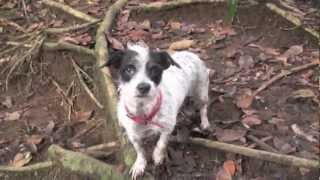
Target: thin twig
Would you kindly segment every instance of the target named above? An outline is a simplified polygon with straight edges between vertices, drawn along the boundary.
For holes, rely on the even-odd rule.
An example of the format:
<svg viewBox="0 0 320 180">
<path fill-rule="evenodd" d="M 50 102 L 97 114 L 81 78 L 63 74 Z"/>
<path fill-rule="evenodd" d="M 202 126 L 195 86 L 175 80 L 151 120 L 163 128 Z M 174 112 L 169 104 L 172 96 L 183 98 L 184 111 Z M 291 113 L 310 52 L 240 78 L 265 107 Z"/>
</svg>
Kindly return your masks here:
<svg viewBox="0 0 320 180">
<path fill-rule="evenodd" d="M 47 50 L 70 50 L 78 53 L 87 54 L 94 57 L 95 56 L 94 51 L 88 48 L 81 46 L 77 45 L 62 41 L 57 41 L 59 42 L 45 42 L 43 45 L 44 49 Z"/>
<path fill-rule="evenodd" d="M 95 145 L 85 148 L 80 149 L 78 150 L 82 152 L 87 151 L 100 151 L 112 148 L 118 147 L 118 143 L 114 141 L 112 142 L 106 143 Z"/>
<path fill-rule="evenodd" d="M 265 150 L 269 151 L 270 152 L 279 153 L 277 150 L 267 144 L 261 140 L 252 135 L 247 135 L 248 139 L 252 140 L 254 142 L 258 145 Z"/>
<path fill-rule="evenodd" d="M 71 141 L 78 139 L 92 131 L 96 128 L 101 126 L 102 122 L 101 121 L 95 122 L 91 121 L 93 122 L 88 126 L 90 127 L 87 127 L 84 129 L 80 131 L 71 138 Z"/>
<path fill-rule="evenodd" d="M 98 21 L 98 19 L 89 15 L 86 14 L 71 7 L 65 4 L 50 0 L 44 0 L 41 2 L 47 5 L 61 10 L 77 18 L 84 20 L 88 22 L 94 22 Z"/>
<path fill-rule="evenodd" d="M 101 20 L 97 20 L 97 21 L 85 23 L 83 24 L 78 25 L 80 24 L 78 24 L 71 26 L 63 28 L 48 28 L 43 31 L 50 34 L 52 34 L 64 33 L 69 32 L 76 31 L 82 29 L 87 28 L 96 24 L 100 22 L 101 22 Z"/>
<path fill-rule="evenodd" d="M 253 149 L 236 145 L 219 142 L 201 138 L 191 138 L 189 142 L 189 143 L 199 145 L 208 148 L 218 149 L 224 151 L 238 154 L 263 160 L 273 162 L 290 166 L 304 167 L 309 168 L 314 168 L 319 169 L 320 167 L 320 162 L 317 160 L 311 160 L 297 157 L 289 155 L 284 155 L 265 151 Z"/>
<path fill-rule="evenodd" d="M 16 23 L 9 20 L 5 19 L 1 17 L 0 18 L 0 24 L 3 24 L 8 25 L 13 27 L 19 31 L 24 32 L 22 33 L 26 33 L 25 28 L 22 27 Z"/>
<path fill-rule="evenodd" d="M 253 98 L 255 96 L 272 84 L 278 80 L 282 79 L 282 78 L 290 75 L 294 73 L 295 73 L 308 69 L 319 65 L 319 59 L 317 59 L 310 63 L 306 64 L 293 68 L 289 70 L 284 70 L 280 73 L 276 75 L 269 80 L 263 83 L 259 88 L 255 90 L 252 94 Z"/>
<path fill-rule="evenodd" d="M 71 57 L 71 61 L 73 66 L 78 78 L 79 78 L 81 84 L 89 96 L 94 102 L 98 107 L 102 109 L 103 107 L 103 106 L 97 99 L 91 91 L 83 79 L 81 73 L 81 71 L 84 71 L 79 69 L 81 69 L 75 62 Z"/>
</svg>

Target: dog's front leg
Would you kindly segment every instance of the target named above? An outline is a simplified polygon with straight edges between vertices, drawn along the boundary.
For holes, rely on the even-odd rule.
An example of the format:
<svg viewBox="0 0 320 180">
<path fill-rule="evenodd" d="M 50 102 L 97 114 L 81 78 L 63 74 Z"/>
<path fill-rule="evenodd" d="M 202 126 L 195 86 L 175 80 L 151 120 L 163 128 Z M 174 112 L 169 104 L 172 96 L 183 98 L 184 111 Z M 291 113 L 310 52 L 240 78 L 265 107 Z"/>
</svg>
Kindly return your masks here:
<svg viewBox="0 0 320 180">
<path fill-rule="evenodd" d="M 161 133 L 161 134 L 155 148 L 153 152 L 153 160 L 155 164 L 155 165 L 159 165 L 163 163 L 164 158 L 166 154 L 166 149 L 168 142 L 170 134 L 171 133 Z"/>
<path fill-rule="evenodd" d="M 137 155 L 135 163 L 132 166 L 130 172 L 131 175 L 133 180 L 137 179 L 138 176 L 143 175 L 145 168 L 147 164 L 147 162 L 145 156 L 145 152 L 142 146 L 142 144 L 141 139 L 130 137 L 129 138 L 129 139 L 133 145 L 135 149 Z"/>
</svg>

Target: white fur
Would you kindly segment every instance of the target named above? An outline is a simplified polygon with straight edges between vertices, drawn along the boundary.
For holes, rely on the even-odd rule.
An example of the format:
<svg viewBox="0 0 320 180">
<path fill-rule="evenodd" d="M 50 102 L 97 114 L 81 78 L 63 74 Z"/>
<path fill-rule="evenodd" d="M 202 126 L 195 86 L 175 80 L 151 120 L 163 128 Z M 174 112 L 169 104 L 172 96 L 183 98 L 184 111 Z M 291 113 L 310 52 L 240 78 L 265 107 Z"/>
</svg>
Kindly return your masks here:
<svg viewBox="0 0 320 180">
<path fill-rule="evenodd" d="M 204 64 L 197 55 L 187 51 L 177 52 L 172 55 L 171 56 L 176 63 L 180 65 L 181 69 L 175 66 L 171 65 L 168 69 L 163 72 L 162 79 L 159 85 L 155 86 L 149 78 L 144 73 L 145 64 L 149 60 L 148 55 L 148 48 L 137 45 L 129 45 L 128 48 L 138 53 L 138 59 L 142 65 L 135 76 L 128 83 L 120 84 L 120 99 L 118 105 L 118 109 L 117 113 L 120 125 L 124 127 L 130 141 L 133 145 L 137 153 L 137 158 L 131 170 L 132 178 L 136 179 L 139 175 L 143 174 L 147 163 L 145 156 L 145 152 L 142 146 L 142 139 L 151 134 L 160 134 L 160 137 L 154 150 L 153 157 L 155 164 L 161 164 L 164 159 L 169 136 L 172 132 L 176 124 L 177 115 L 186 96 L 192 96 L 199 106 L 201 117 L 201 127 L 206 130 L 210 125 L 207 116 L 208 92 L 209 79 L 208 76 L 207 69 Z M 164 128 L 159 127 L 153 124 L 142 125 L 138 124 L 128 117 L 125 107 L 126 105 L 132 114 L 149 113 L 153 107 L 160 91 L 162 92 L 163 98 L 160 110 L 159 111 L 152 121 L 161 124 Z M 136 97 L 136 85 L 142 81 L 144 81 L 152 84 L 152 85 L 148 98 L 140 98 Z"/>
</svg>

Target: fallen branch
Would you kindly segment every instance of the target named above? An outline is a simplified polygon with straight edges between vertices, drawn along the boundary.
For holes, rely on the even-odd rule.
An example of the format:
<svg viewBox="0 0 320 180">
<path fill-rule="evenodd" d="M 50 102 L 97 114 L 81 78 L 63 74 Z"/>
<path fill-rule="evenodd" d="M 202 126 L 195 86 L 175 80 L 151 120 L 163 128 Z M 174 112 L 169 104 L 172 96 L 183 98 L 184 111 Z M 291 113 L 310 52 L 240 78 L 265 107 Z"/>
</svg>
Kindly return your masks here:
<svg viewBox="0 0 320 180">
<path fill-rule="evenodd" d="M 269 86 L 278 80 L 282 79 L 284 77 L 291 75 L 291 74 L 299 72 L 316 66 L 319 65 L 319 59 L 317 59 L 310 63 L 306 64 L 293 68 L 289 70 L 284 70 L 280 73 L 274 76 L 269 80 L 264 83 L 257 89 L 252 93 L 252 97 L 254 97 Z"/>
<path fill-rule="evenodd" d="M 43 162 L 27 166 L 21 167 L 5 166 L 0 166 L 0 173 L 10 173 L 8 172 L 14 173 L 31 172 L 33 172 L 38 171 L 44 169 L 52 168 L 54 165 L 52 161 L 46 161 L 48 162 Z"/>
<path fill-rule="evenodd" d="M 286 19 L 295 25 L 301 27 L 307 32 L 311 34 L 313 36 L 319 41 L 320 39 L 320 35 L 317 31 L 307 27 L 302 27 L 303 24 L 302 24 L 301 20 L 293 15 L 288 11 L 282 9 L 275 5 L 276 4 L 271 3 L 267 3 L 266 6 L 272 11 L 278 14 Z"/>
<path fill-rule="evenodd" d="M 50 0 L 43 0 L 42 3 L 46 4 L 48 6 L 56 8 L 61 10 L 75 17 L 83 20 L 89 22 L 94 22 L 98 21 L 98 19 L 89 15 L 86 14 L 71 7 L 65 4 Z"/>
<path fill-rule="evenodd" d="M 131 166 L 135 159 L 135 155 L 134 151 L 131 146 L 128 146 L 128 143 L 121 133 L 121 130 L 119 126 L 116 114 L 117 100 L 117 94 L 109 69 L 106 67 L 97 72 L 98 74 L 97 76 L 102 83 L 98 83 L 103 87 L 99 88 L 104 91 L 103 93 L 106 104 L 107 111 L 106 112 L 106 116 L 107 116 L 105 124 L 111 130 L 113 130 L 113 134 L 117 135 L 120 141 L 122 151 L 120 159 L 124 161 L 127 166 Z M 105 38 L 105 32 L 110 32 L 111 28 L 112 28 L 112 24 L 116 16 L 125 5 L 127 2 L 127 0 L 118 0 L 108 9 L 102 22 L 97 30 L 96 36 L 96 40 L 95 51 L 96 55 L 97 67 L 101 67 L 108 59 L 108 45 Z"/>
<path fill-rule="evenodd" d="M 134 7 L 130 10 L 137 11 L 145 11 L 147 12 L 152 11 L 167 10 L 176 8 L 184 5 L 188 5 L 200 3 L 211 3 L 226 2 L 226 0 L 175 0 L 177 1 L 159 2 L 144 4 L 140 5 L 136 7 Z"/>
<path fill-rule="evenodd" d="M 118 146 L 117 142 L 108 142 L 110 143 L 105 143 L 91 146 L 86 148 L 82 148 L 78 150 L 82 152 L 89 151 L 100 151 L 112 148 L 118 147 Z"/>
<path fill-rule="evenodd" d="M 93 101 L 98 107 L 102 109 L 103 107 L 103 105 L 99 102 L 95 96 L 91 91 L 83 79 L 81 73 L 81 71 L 83 71 L 75 62 L 71 57 L 71 61 L 78 78 L 81 84 L 86 92 Z"/>
<path fill-rule="evenodd" d="M 215 141 L 213 141 L 201 138 L 191 138 L 189 142 L 189 143 L 199 145 L 208 148 L 212 148 L 232 153 L 234 153 L 246 156 L 268 161 L 286 165 L 291 166 L 303 167 L 308 168 L 314 168 L 319 169 L 320 167 L 320 162 L 317 160 L 311 160 L 297 157 L 288 155 L 284 155 L 265 151 L 252 149 L 251 148 L 243 147 L 236 145 L 229 144 Z"/>
<path fill-rule="evenodd" d="M 248 139 L 252 140 L 254 142 L 259 146 L 265 150 L 269 151 L 270 152 L 279 153 L 277 150 L 270 146 L 268 144 L 252 135 L 247 135 Z"/>
<path fill-rule="evenodd" d="M 72 151 L 66 150 L 56 145 L 51 145 L 48 150 L 48 154 L 51 159 L 58 162 L 57 164 L 62 166 L 65 169 L 86 174 L 97 175 L 102 179 L 110 179 L 115 180 L 128 179 L 127 177 L 116 170 L 116 167 L 105 163 L 78 152 L 74 152 Z"/>
<path fill-rule="evenodd" d="M 82 29 L 87 28 L 91 26 L 95 25 L 100 22 L 102 21 L 100 20 L 96 20 L 98 21 L 90 22 L 86 23 L 78 25 L 79 24 L 63 28 L 48 28 L 44 30 L 45 33 L 52 34 L 64 33 L 69 32 L 76 31 Z"/>
</svg>

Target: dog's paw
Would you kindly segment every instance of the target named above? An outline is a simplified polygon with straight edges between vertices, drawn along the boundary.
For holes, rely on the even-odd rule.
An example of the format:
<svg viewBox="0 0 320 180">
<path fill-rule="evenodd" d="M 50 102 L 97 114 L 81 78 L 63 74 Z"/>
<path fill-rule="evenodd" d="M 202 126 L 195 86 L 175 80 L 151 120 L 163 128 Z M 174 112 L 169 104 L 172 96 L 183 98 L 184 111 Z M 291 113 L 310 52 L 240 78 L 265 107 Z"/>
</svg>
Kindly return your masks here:
<svg viewBox="0 0 320 180">
<path fill-rule="evenodd" d="M 152 157 L 155 165 L 157 166 L 162 164 L 164 160 L 165 156 L 165 150 L 159 149 L 160 148 L 155 148 L 153 152 L 153 156 Z"/>
<path fill-rule="evenodd" d="M 130 173 L 132 177 L 132 180 L 136 180 L 138 177 L 143 175 L 144 173 L 144 171 L 146 167 L 147 161 L 144 159 L 140 159 L 142 158 L 138 159 L 137 159 L 131 168 Z"/>
<path fill-rule="evenodd" d="M 203 121 L 202 123 L 201 121 L 200 128 L 203 130 L 209 130 L 210 128 L 210 123 L 207 121 Z"/>
</svg>

